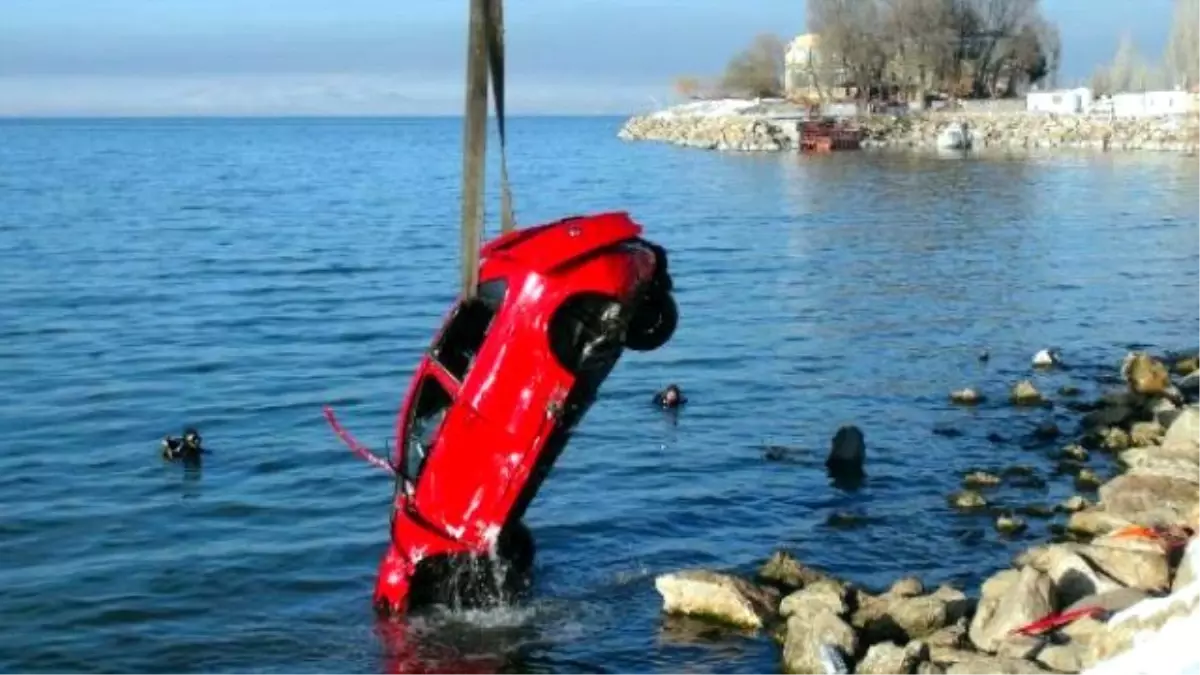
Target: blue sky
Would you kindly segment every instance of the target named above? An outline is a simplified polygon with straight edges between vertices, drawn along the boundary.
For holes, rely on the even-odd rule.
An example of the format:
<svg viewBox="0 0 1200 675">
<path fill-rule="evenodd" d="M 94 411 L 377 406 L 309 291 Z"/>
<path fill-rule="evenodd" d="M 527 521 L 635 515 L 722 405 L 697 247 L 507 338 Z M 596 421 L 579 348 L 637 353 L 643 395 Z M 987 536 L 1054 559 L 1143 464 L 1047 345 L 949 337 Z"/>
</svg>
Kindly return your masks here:
<svg viewBox="0 0 1200 675">
<path fill-rule="evenodd" d="M 0 0 L 0 115 L 255 114 L 458 114 L 462 104 L 467 0 Z M 622 113 L 645 109 L 665 100 L 675 74 L 718 74 L 726 60 L 760 31 L 790 36 L 804 30 L 804 0 L 506 0 L 509 100 L 514 112 L 571 113 Z M 1118 35 L 1128 30 L 1144 53 L 1159 55 L 1170 22 L 1171 0 L 1042 0 L 1044 11 L 1058 22 L 1064 40 L 1064 79 L 1081 78 L 1112 54 Z"/>
</svg>

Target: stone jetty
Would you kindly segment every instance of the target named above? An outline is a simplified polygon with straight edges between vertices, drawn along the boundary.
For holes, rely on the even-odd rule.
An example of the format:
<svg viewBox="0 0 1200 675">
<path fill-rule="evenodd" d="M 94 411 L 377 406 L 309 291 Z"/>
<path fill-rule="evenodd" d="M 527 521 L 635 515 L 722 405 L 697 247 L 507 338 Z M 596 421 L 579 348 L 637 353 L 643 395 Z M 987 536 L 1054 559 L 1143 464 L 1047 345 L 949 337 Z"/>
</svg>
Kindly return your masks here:
<svg viewBox="0 0 1200 675">
<path fill-rule="evenodd" d="M 1200 145 L 1200 115 L 1147 118 L 1110 118 L 1097 116 L 1006 113 L 925 112 L 902 115 L 866 115 L 853 120 L 863 132 L 862 149 L 936 149 L 938 135 L 950 126 L 965 124 L 971 138 L 973 150 L 1009 150 L 1055 148 L 1112 151 L 1156 151 L 1196 153 Z M 628 119 L 617 134 L 625 141 L 652 141 L 702 149 L 743 152 L 775 152 L 799 150 L 802 111 L 783 106 L 733 100 L 702 105 L 690 104 Z"/>
<path fill-rule="evenodd" d="M 837 576 L 836 571 L 809 566 L 784 549 L 767 556 L 754 575 L 706 569 L 687 569 L 659 575 L 655 583 L 666 615 L 690 615 L 743 634 L 748 631 L 772 637 L 778 646 L 782 673 L 1075 673 L 1119 663 L 1139 637 L 1168 629 L 1178 633 L 1181 622 L 1200 620 L 1200 545 L 1196 540 L 1200 494 L 1200 409 L 1197 405 L 1199 374 L 1195 355 L 1161 357 L 1135 351 L 1127 356 L 1109 379 L 1123 383 L 1094 401 L 1072 399 L 1068 408 L 1080 415 L 1077 437 L 1061 439 L 1064 461 L 1092 452 L 1111 458 L 1113 479 L 1080 486 L 1089 496 L 1075 495 L 1053 509 L 1068 519 L 1054 538 L 1022 551 L 1005 569 L 997 569 L 976 588 L 960 589 L 946 583 L 930 589 L 917 577 L 899 578 L 887 589 L 869 589 Z M 970 491 L 1025 474 L 1015 470 L 998 475 L 973 470 L 962 478 Z M 1013 525 L 1022 522 L 1017 514 L 998 517 Z"/>
</svg>

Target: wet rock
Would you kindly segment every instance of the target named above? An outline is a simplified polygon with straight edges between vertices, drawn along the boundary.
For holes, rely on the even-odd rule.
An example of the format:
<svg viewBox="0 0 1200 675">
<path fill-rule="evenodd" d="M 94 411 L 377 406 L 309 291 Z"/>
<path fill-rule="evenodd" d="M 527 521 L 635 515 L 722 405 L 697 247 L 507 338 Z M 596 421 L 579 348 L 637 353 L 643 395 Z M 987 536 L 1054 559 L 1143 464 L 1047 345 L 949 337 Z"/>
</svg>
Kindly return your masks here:
<svg viewBox="0 0 1200 675">
<path fill-rule="evenodd" d="M 969 387 L 951 392 L 950 396 L 950 400 L 955 403 L 966 405 L 976 405 L 983 402 L 985 399 L 977 390 Z"/>
<path fill-rule="evenodd" d="M 1162 362 L 1150 356 L 1144 352 L 1132 352 L 1126 356 L 1121 368 L 1121 374 L 1128 384 L 1131 391 L 1146 395 L 1162 395 L 1171 387 L 1171 383 L 1168 371 Z"/>
<path fill-rule="evenodd" d="M 1195 482 L 1163 476 L 1134 474 L 1130 473 L 1119 476 L 1100 488 L 1100 498 L 1108 512 L 1118 517 L 1144 525 L 1169 525 L 1181 522 L 1200 499 Z"/>
<path fill-rule="evenodd" d="M 839 616 L 845 615 L 847 611 L 847 592 L 844 586 L 834 580 L 825 580 L 812 583 L 797 591 L 790 594 L 781 601 L 779 608 L 780 616 L 787 617 L 798 614 L 806 615 L 815 613 L 819 611 L 827 611 Z"/>
<path fill-rule="evenodd" d="M 1102 448 L 1109 451 L 1116 452 L 1123 450 L 1129 447 L 1130 443 L 1130 435 L 1125 431 L 1118 427 L 1111 427 L 1101 432 L 1100 443 Z"/>
<path fill-rule="evenodd" d="M 657 576 L 655 586 L 663 599 L 663 611 L 669 614 L 680 614 L 707 618 L 719 622 L 749 628 L 761 628 L 767 618 L 773 615 L 778 602 L 778 594 L 771 589 L 764 588 L 735 576 L 704 570 L 685 570 Z"/>
<path fill-rule="evenodd" d="M 969 634 L 972 643 L 982 651 L 994 653 L 1005 637 L 1015 629 L 1041 618 L 1054 611 L 1053 584 L 1047 575 L 1031 567 L 1021 568 L 1017 581 L 1001 596 L 984 596 L 970 625 Z"/>
<path fill-rule="evenodd" d="M 997 433 L 993 432 L 989 432 L 985 438 L 990 442 L 996 444 L 1000 444 L 1007 443 L 1008 439 L 1001 435 Z"/>
<path fill-rule="evenodd" d="M 1082 393 L 1081 389 L 1077 386 L 1069 384 L 1065 384 L 1059 388 L 1058 392 L 1061 396 L 1070 397 L 1078 396 Z"/>
<path fill-rule="evenodd" d="M 1086 461 L 1088 458 L 1088 451 L 1079 444 L 1071 444 L 1062 449 L 1061 453 L 1063 457 L 1070 459 L 1081 461 Z"/>
<path fill-rule="evenodd" d="M 1068 475 L 1072 477 L 1077 476 L 1080 471 L 1085 467 L 1084 463 L 1076 460 L 1062 459 L 1055 463 L 1054 475 Z"/>
<path fill-rule="evenodd" d="M 1084 468 L 1076 475 L 1075 482 L 1075 487 L 1079 490 L 1096 490 L 1103 482 L 1100 476 L 1094 471 L 1088 468 Z"/>
<path fill-rule="evenodd" d="M 1033 503 L 1025 505 L 1018 508 L 1018 513 L 1035 518 L 1052 518 L 1055 514 L 1055 509 L 1049 505 Z"/>
<path fill-rule="evenodd" d="M 1178 375 L 1185 376 L 1195 372 L 1200 368 L 1200 358 L 1196 355 L 1192 355 L 1176 359 L 1172 367 L 1174 372 Z"/>
<path fill-rule="evenodd" d="M 826 520 L 826 524 L 831 527 L 839 529 L 852 529 L 867 525 L 870 519 L 866 516 L 848 512 L 839 511 L 829 515 Z"/>
<path fill-rule="evenodd" d="M 1022 380 L 1015 384 L 1010 391 L 1010 400 L 1014 405 L 1023 406 L 1036 406 L 1040 405 L 1044 402 L 1044 398 L 1030 380 Z"/>
<path fill-rule="evenodd" d="M 924 587 L 920 579 L 914 576 L 910 576 L 901 578 L 894 582 L 888 590 L 886 594 L 898 597 L 913 597 L 921 595 L 924 591 Z"/>
<path fill-rule="evenodd" d="M 836 650 L 836 656 L 844 660 L 855 653 L 858 644 L 857 636 L 852 628 L 830 611 L 817 611 L 813 613 L 792 615 L 787 622 L 787 632 L 784 644 L 783 657 L 785 671 L 789 673 L 827 673 L 826 664 L 831 658 L 826 652 L 830 649 Z"/>
<path fill-rule="evenodd" d="M 963 432 L 955 427 L 943 424 L 937 424 L 932 430 L 935 435 L 951 438 L 963 436 Z"/>
<path fill-rule="evenodd" d="M 1048 441 L 1057 438 L 1061 433 L 1057 425 L 1053 422 L 1042 422 L 1036 427 L 1033 433 L 1034 439 L 1040 441 Z"/>
<path fill-rule="evenodd" d="M 944 668 L 933 662 L 926 661 L 919 664 L 915 672 L 919 675 L 942 675 L 946 672 Z"/>
<path fill-rule="evenodd" d="M 1131 428 L 1129 435 L 1130 445 L 1136 447 L 1143 446 L 1156 445 L 1160 443 L 1165 433 L 1164 427 L 1156 421 L 1149 421 L 1145 422 L 1137 422 Z"/>
<path fill-rule="evenodd" d="M 800 562 L 790 553 L 781 550 L 775 552 L 763 565 L 759 570 L 757 576 L 761 580 L 775 584 L 787 589 L 795 590 L 820 581 L 833 580 L 830 576 L 824 572 L 807 566 Z"/>
<path fill-rule="evenodd" d="M 839 428 L 832 439 L 830 452 L 826 460 L 826 466 L 831 473 L 837 476 L 854 477 L 862 476 L 864 472 L 865 456 L 865 441 L 862 431 L 854 425 L 847 425 Z"/>
<path fill-rule="evenodd" d="M 995 528 L 999 533 L 1010 535 L 1022 532 L 1027 528 L 1027 523 L 1021 518 L 1010 514 L 1008 515 L 1002 515 L 998 516 L 995 522 Z"/>
<path fill-rule="evenodd" d="M 962 510 L 968 510 L 981 509 L 987 507 L 987 502 L 983 495 L 976 491 L 972 490 L 965 490 L 951 494 L 949 498 L 950 504 L 956 508 Z"/>
<path fill-rule="evenodd" d="M 1025 465 L 1014 465 L 1004 469 L 1002 473 L 1004 477 L 1021 477 L 1032 476 L 1036 474 L 1037 470 L 1033 467 Z"/>
<path fill-rule="evenodd" d="M 1186 443 L 1195 444 L 1200 443 L 1200 409 L 1195 406 L 1187 406 L 1170 424 L 1162 441 L 1164 445 L 1172 443 Z"/>
<path fill-rule="evenodd" d="M 1059 509 L 1068 513 L 1073 513 L 1081 511 L 1091 506 L 1090 502 L 1081 495 L 1073 495 L 1059 504 Z"/>
<path fill-rule="evenodd" d="M 1046 487 L 1046 481 L 1041 477 L 1034 474 L 1015 474 L 1008 479 L 1009 486 L 1019 488 L 1041 489 Z"/>
<path fill-rule="evenodd" d="M 969 472 L 963 477 L 962 482 L 964 486 L 969 488 L 990 487 L 996 486 L 1000 484 L 1002 480 L 1000 476 L 986 471 L 977 470 Z"/>
</svg>

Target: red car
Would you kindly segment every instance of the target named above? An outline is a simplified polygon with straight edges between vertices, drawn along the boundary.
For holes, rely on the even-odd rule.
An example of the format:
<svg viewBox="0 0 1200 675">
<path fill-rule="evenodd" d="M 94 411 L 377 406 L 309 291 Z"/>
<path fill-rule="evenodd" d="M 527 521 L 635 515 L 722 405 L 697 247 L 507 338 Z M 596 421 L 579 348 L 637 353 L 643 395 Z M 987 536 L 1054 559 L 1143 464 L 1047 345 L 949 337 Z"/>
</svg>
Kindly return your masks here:
<svg viewBox="0 0 1200 675">
<path fill-rule="evenodd" d="M 397 418 L 392 466 L 397 475 L 391 527 L 391 543 L 380 567 L 374 594 L 375 609 L 386 616 L 402 613 L 411 605 L 461 601 L 480 592 L 490 594 L 508 585 L 490 582 L 497 573 L 518 586 L 532 563 L 533 541 L 521 519 L 572 432 L 596 398 L 597 391 L 626 347 L 639 351 L 656 350 L 670 339 L 679 321 L 664 249 L 641 238 L 642 228 L 621 211 L 572 218 L 508 233 L 482 246 L 478 293 L 469 301 L 460 297 L 420 362 Z"/>
</svg>

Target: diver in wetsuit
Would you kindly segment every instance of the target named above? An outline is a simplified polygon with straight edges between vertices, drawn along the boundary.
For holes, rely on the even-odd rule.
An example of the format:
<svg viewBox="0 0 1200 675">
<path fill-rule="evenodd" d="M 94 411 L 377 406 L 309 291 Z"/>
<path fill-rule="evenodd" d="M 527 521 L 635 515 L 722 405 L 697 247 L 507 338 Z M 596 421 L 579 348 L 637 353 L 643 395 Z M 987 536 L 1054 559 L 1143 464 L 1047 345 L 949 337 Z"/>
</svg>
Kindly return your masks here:
<svg viewBox="0 0 1200 675">
<path fill-rule="evenodd" d="M 653 400 L 654 404 L 664 409 L 674 409 L 679 407 L 686 403 L 687 399 L 683 394 L 681 390 L 676 384 L 672 383 L 660 392 L 656 393 Z"/>
<path fill-rule="evenodd" d="M 161 441 L 161 452 L 164 459 L 175 460 L 196 461 L 205 452 L 201 445 L 201 437 L 195 429 L 190 427 L 185 429 L 183 435 L 179 438 L 168 436 Z"/>
</svg>

